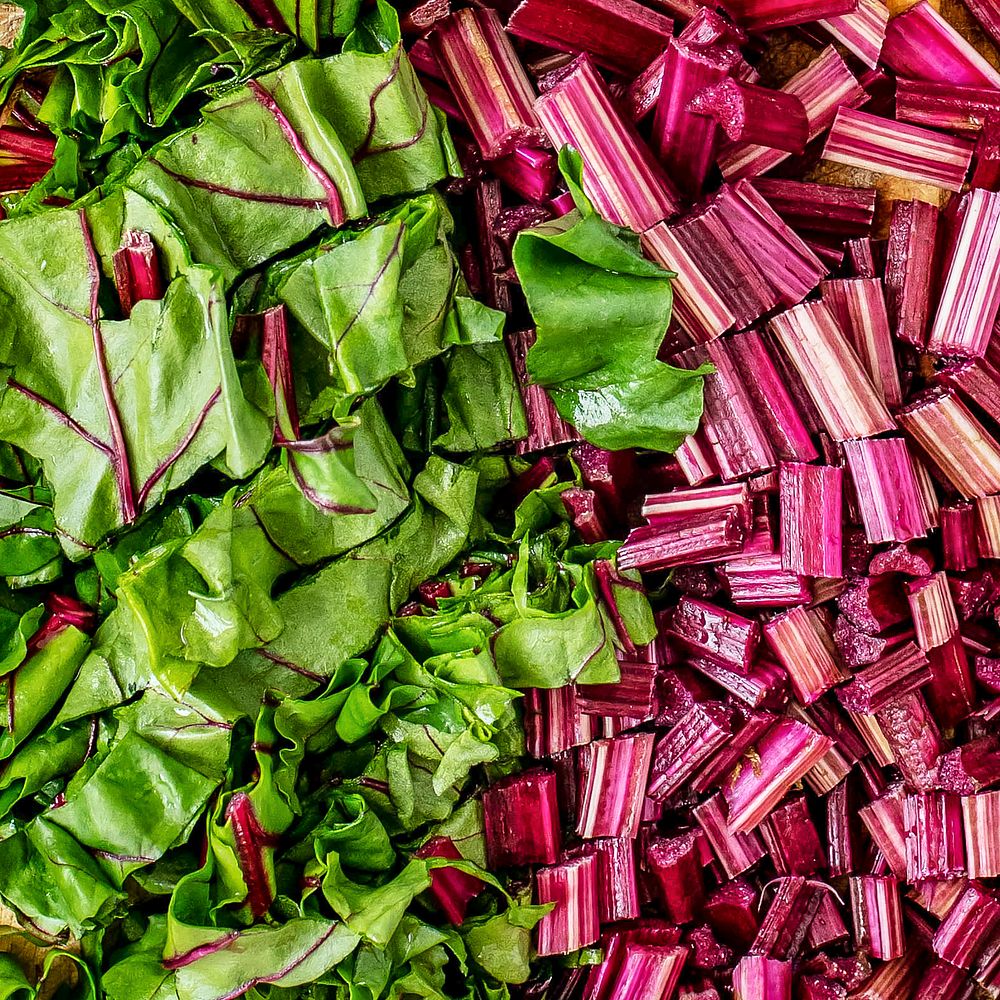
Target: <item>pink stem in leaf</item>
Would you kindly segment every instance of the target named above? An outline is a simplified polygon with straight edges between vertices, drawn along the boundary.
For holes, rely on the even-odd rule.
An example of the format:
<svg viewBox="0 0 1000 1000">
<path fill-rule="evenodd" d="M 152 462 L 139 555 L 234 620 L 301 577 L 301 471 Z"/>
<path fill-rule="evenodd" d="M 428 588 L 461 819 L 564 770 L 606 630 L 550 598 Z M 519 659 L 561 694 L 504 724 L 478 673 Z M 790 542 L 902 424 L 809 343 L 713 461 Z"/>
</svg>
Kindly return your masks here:
<svg viewBox="0 0 1000 1000">
<path fill-rule="evenodd" d="M 322 166 L 309 151 L 273 95 L 255 80 L 250 80 L 247 85 L 256 101 L 268 111 L 279 126 L 289 144 L 305 168 L 319 183 L 326 195 L 326 205 L 332 226 L 341 226 L 345 220 L 343 202 L 338 188 Z"/>
<path fill-rule="evenodd" d="M 255 25 L 260 28 L 264 28 L 281 33 L 288 33 L 288 27 L 278 8 L 272 0 L 245 0 L 246 7 Z"/>
<path fill-rule="evenodd" d="M 163 958 L 162 962 L 164 969 L 171 971 L 184 967 L 224 949 L 239 938 L 240 932 L 234 930 L 219 937 L 213 941 L 171 956 Z"/>
<path fill-rule="evenodd" d="M 111 459 L 112 455 L 112 447 L 99 439 L 56 405 L 14 379 L 9 377 L 6 383 L 9 387 L 37 404 L 51 414 L 59 422 L 71 430 L 93 447 Z"/>
<path fill-rule="evenodd" d="M 289 439 L 298 439 L 300 435 L 299 415 L 295 395 L 290 346 L 288 336 L 286 307 L 282 304 L 265 311 L 262 317 L 262 330 L 261 351 L 263 365 L 274 394 L 276 413 L 274 434 L 276 443 L 282 444 Z M 287 421 L 287 432 L 282 425 Z"/>
<path fill-rule="evenodd" d="M 231 798 L 226 808 L 226 817 L 232 828 L 240 867 L 247 889 L 247 901 L 254 918 L 264 916 L 273 901 L 274 891 L 264 853 L 276 845 L 277 839 L 262 828 L 249 795 L 244 792 L 237 792 Z"/>
<path fill-rule="evenodd" d="M 126 440 L 106 354 L 105 344 L 100 324 L 98 302 L 100 278 L 100 268 L 85 213 L 82 209 L 79 216 L 87 259 L 90 285 L 90 305 L 87 320 L 91 328 L 95 358 L 111 436 L 111 459 L 119 494 L 122 517 L 127 525 L 136 519 L 138 512 Z"/>
<path fill-rule="evenodd" d="M 221 386 L 216 388 L 203 406 L 201 411 L 188 429 L 184 437 L 167 458 L 160 462 L 140 489 L 138 496 L 138 504 L 140 509 L 144 507 L 150 494 L 159 482 L 188 449 L 201 429 L 210 412 L 221 396 Z"/>
<path fill-rule="evenodd" d="M 14 193 L 28 189 L 43 178 L 51 168 L 50 164 L 43 162 L 26 161 L 21 163 L 0 165 L 0 194 Z"/>
<path fill-rule="evenodd" d="M 431 882 L 430 891 L 450 922 L 457 926 L 463 924 L 468 905 L 485 887 L 481 880 L 463 871 L 447 867 L 440 867 L 431 870 L 430 875 Z M 450 838 L 441 836 L 431 838 L 414 853 L 414 857 L 426 859 L 431 858 L 442 858 L 456 860 L 462 860 L 462 855 Z"/>
<path fill-rule="evenodd" d="M 48 168 L 52 165 L 55 151 L 55 139 L 51 136 L 36 134 L 7 126 L 0 129 L 0 153 L 18 158 L 37 161 L 43 164 Z"/>
<path fill-rule="evenodd" d="M 148 233 L 131 230 L 124 234 L 122 246 L 113 254 L 113 274 L 124 316 L 129 317 L 136 302 L 144 300 L 157 300 L 163 297 L 164 291 L 158 252 Z"/>
</svg>

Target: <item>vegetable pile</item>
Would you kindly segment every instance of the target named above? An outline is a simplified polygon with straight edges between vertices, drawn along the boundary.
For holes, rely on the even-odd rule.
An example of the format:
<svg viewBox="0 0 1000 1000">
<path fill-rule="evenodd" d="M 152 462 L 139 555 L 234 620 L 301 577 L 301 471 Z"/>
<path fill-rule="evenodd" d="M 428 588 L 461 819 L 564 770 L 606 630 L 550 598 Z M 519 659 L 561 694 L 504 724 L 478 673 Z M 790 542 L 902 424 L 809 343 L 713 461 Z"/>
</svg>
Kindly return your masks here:
<svg viewBox="0 0 1000 1000">
<path fill-rule="evenodd" d="M 722 9 L 684 0 L 529 0 L 491 5 L 278 0 L 26 3 L 0 67 L 0 997 L 129 1000 L 952 1000 L 1000 996 L 1000 159 L 1000 5 L 886 7 L 878 0 L 733 0 Z"/>
</svg>

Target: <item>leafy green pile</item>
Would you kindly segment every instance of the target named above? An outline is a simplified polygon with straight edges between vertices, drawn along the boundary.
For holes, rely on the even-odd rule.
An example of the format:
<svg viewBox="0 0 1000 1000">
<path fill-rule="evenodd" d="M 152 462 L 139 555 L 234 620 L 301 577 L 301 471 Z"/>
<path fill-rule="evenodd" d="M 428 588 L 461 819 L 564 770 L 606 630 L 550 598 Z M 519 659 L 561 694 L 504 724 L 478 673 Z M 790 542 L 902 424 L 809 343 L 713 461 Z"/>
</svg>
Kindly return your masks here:
<svg viewBox="0 0 1000 1000">
<path fill-rule="evenodd" d="M 543 914 L 520 885 L 486 872 L 479 789 L 521 766 L 525 745 L 518 704 L 524 689 L 617 681 L 621 627 L 635 645 L 650 641 L 654 622 L 644 596 L 629 588 L 613 622 L 595 579 L 594 560 L 613 560 L 617 544 L 577 545 L 554 477 L 520 499 L 516 479 L 529 463 L 505 454 L 527 431 L 527 418 L 503 338 L 504 316 L 469 296 L 453 248 L 455 221 L 438 187 L 458 172 L 452 141 L 405 58 L 393 9 L 381 2 L 358 22 L 358 3 L 273 4 L 294 33 L 260 29 L 233 0 L 139 0 L 29 5 L 21 40 L 0 65 L 0 86 L 10 95 L 28 71 L 50 73 L 38 116 L 58 137 L 55 169 L 27 195 L 9 199 L 0 239 L 0 739 L 0 898 L 19 920 L 16 934 L 48 948 L 40 995 L 127 1000 L 450 997 L 501 1000 L 529 975 L 531 929 Z M 580 213 L 520 238 L 516 257 L 540 331 L 528 364 L 586 436 L 602 445 L 671 447 L 700 415 L 700 380 L 655 362 L 655 341 L 669 319 L 668 275 L 642 260 L 633 242 L 597 218 L 580 195 Z M 574 268 L 601 323 L 618 324 L 632 310 L 627 349 L 576 359 L 558 282 Z M 121 307 L 115 256 L 136 232 L 152 240 L 165 294 Z M 483 888 L 460 927 L 450 924 L 428 891 L 440 867 L 476 876 Z M 0 955 L 0 997 L 36 995 L 22 966 Z M 424 857 L 420 846 L 443 835 L 462 858 Z M 336 37 L 338 54 L 316 57 Z"/>
</svg>

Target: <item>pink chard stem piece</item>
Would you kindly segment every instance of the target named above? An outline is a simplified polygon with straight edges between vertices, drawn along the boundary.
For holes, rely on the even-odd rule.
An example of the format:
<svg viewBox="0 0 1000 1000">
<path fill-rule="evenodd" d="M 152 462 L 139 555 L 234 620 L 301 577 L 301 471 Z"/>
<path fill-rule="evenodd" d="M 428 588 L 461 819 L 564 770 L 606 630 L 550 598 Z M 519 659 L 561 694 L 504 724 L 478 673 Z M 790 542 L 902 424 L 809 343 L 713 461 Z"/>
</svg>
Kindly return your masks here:
<svg viewBox="0 0 1000 1000">
<path fill-rule="evenodd" d="M 558 148 L 568 144 L 580 152 L 584 165 L 583 177 L 584 187 L 599 213 L 613 223 L 641 232 L 676 213 L 680 198 L 631 123 L 622 118 L 605 85 L 586 56 L 581 56 L 574 63 L 570 72 L 551 90 L 538 99 L 534 108 L 552 143 Z"/>
<path fill-rule="evenodd" d="M 935 185 L 953 191 L 960 191 L 968 173 L 974 145 L 962 139 L 946 136 L 919 127 L 901 123 L 849 108 L 839 108 L 823 151 L 824 158 L 835 163 L 872 170 L 920 183 Z"/>
<path fill-rule="evenodd" d="M 135 303 L 145 300 L 158 300 L 164 296 L 164 285 L 158 250 L 147 233 L 129 229 L 124 235 L 122 245 L 113 255 L 113 273 L 123 313 L 126 317 L 130 315 Z"/>
<path fill-rule="evenodd" d="M 495 11 L 488 8 L 467 8 L 456 12 L 438 23 L 429 39 L 445 79 L 453 93 L 484 158 L 491 161 L 513 152 L 518 145 L 545 145 L 545 136 L 533 108 L 535 97 L 531 84 Z"/>
</svg>

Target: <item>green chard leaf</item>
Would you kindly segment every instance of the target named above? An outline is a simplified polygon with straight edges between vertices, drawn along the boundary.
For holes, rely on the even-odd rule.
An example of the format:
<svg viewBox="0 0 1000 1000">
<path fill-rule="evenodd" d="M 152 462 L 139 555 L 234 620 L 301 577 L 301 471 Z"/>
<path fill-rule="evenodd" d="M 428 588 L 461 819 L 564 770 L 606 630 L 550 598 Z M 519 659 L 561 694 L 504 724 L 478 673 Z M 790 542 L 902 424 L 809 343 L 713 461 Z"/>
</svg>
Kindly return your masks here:
<svg viewBox="0 0 1000 1000">
<path fill-rule="evenodd" d="M 161 500 L 168 488 L 180 485 L 206 462 L 222 454 L 233 475 L 244 476 L 260 462 L 268 445 L 266 418 L 245 401 L 236 376 L 222 294 L 212 270 L 195 266 L 171 282 L 162 301 L 139 301 L 128 320 L 110 320 L 101 315 L 100 263 L 85 213 L 67 210 L 0 225 L 0 297 L 7 305 L 8 326 L 0 338 L 0 361 L 8 372 L 0 390 L 0 416 L 10 440 L 39 458 L 54 492 L 54 513 L 64 546 L 75 557 Z"/>
<path fill-rule="evenodd" d="M 560 165 L 576 201 L 577 211 L 518 234 L 513 253 L 514 264 L 537 328 L 537 339 L 527 355 L 527 369 L 533 380 L 547 388 L 558 410 L 591 443 L 610 450 L 638 447 L 671 452 L 697 428 L 702 410 L 702 372 L 677 369 L 656 359 L 670 319 L 672 274 L 641 256 L 637 237 L 600 219 L 581 191 L 579 156 L 565 148 L 560 155 Z"/>
<path fill-rule="evenodd" d="M 323 225 L 338 227 L 365 214 L 366 202 L 428 188 L 447 174 L 442 132 L 400 44 L 387 53 L 347 52 L 321 60 L 306 58 L 291 62 L 206 106 L 201 124 L 158 145 L 130 175 L 128 185 L 167 210 L 189 241 L 196 261 L 218 266 L 228 284 L 244 272 L 297 244 Z"/>
</svg>

